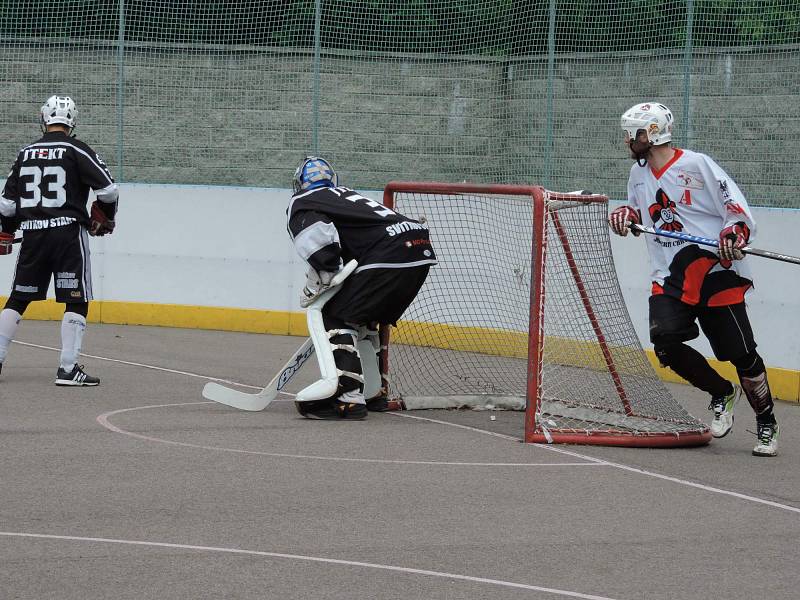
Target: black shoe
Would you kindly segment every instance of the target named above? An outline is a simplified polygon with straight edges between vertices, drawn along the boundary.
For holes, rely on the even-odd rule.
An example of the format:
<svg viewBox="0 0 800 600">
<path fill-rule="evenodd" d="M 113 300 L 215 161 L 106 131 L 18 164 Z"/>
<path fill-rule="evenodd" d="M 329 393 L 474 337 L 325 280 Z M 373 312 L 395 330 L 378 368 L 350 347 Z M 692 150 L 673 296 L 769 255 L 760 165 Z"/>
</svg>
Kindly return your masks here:
<svg viewBox="0 0 800 600">
<path fill-rule="evenodd" d="M 366 418 L 368 413 L 365 404 L 348 403 L 333 399 L 326 399 L 317 401 L 295 402 L 296 409 L 304 418 L 323 420 L 338 420 L 342 419 L 355 420 L 360 420 Z"/>
<path fill-rule="evenodd" d="M 63 368 L 59 367 L 55 384 L 61 386 L 97 386 L 100 382 L 99 378 L 90 376 L 83 371 L 83 365 L 78 365 L 76 364 L 70 372 L 66 372 Z"/>
</svg>

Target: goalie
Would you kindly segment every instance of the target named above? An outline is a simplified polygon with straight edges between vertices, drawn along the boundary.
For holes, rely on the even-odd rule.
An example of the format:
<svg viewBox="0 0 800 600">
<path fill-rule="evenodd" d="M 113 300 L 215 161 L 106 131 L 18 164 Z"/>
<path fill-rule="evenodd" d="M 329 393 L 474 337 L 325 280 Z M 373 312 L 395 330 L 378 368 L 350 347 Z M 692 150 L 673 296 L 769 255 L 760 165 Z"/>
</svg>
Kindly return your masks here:
<svg viewBox="0 0 800 600">
<path fill-rule="evenodd" d="M 364 419 L 370 410 L 384 410 L 386 397 L 382 394 L 378 360 L 379 346 L 378 325 L 394 325 L 415 298 L 436 260 L 427 225 L 395 212 L 379 203 L 338 184 L 338 178 L 329 162 L 319 157 L 306 157 L 296 169 L 293 180 L 294 193 L 287 210 L 289 234 L 299 255 L 310 266 L 301 302 L 305 308 L 327 289 L 332 278 L 346 262 L 355 259 L 360 265 L 344 282 L 336 295 L 323 306 L 321 322 L 316 325 L 309 319 L 310 332 L 320 363 L 332 358 L 338 378 L 331 387 L 317 386 L 314 392 L 307 392 L 312 386 L 298 394 L 296 408 L 303 417 L 321 419 Z"/>
</svg>

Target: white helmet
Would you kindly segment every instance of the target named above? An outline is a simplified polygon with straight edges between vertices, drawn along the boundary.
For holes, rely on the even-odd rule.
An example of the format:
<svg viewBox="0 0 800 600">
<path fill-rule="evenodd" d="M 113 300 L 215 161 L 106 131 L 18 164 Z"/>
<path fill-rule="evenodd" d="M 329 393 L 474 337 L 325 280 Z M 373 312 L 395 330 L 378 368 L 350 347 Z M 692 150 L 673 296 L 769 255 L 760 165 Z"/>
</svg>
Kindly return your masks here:
<svg viewBox="0 0 800 600">
<path fill-rule="evenodd" d="M 653 102 L 636 104 L 621 116 L 621 128 L 627 132 L 631 140 L 635 140 L 640 129 L 645 131 L 649 141 L 652 145 L 660 145 L 671 141 L 674 122 L 673 116 L 669 108 L 662 104 Z"/>
<path fill-rule="evenodd" d="M 77 116 L 77 110 L 75 102 L 69 96 L 64 96 L 52 95 L 41 108 L 40 113 L 41 124 L 44 130 L 48 125 L 57 124 L 62 124 L 67 126 L 71 129 L 75 128 Z"/>
</svg>

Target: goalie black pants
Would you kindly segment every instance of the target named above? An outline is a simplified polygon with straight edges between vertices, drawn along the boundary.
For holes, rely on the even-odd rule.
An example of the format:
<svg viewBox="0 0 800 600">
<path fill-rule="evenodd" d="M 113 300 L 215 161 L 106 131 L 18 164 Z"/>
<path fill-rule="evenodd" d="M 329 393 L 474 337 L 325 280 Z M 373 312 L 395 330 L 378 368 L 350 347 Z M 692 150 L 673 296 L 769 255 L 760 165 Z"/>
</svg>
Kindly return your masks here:
<svg viewBox="0 0 800 600">
<path fill-rule="evenodd" d="M 366 269 L 352 275 L 346 280 L 341 289 L 323 308 L 323 315 L 349 323 L 364 325 L 374 323 L 395 325 L 419 292 L 428 274 L 430 265 L 395 269 L 389 268 Z"/>
</svg>

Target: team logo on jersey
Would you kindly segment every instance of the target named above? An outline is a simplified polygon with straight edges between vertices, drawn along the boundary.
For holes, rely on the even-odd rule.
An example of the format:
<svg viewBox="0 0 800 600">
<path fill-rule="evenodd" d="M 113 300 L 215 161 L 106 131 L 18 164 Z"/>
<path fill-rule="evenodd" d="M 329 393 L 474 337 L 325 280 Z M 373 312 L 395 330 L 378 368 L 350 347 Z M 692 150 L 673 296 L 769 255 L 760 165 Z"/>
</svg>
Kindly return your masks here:
<svg viewBox="0 0 800 600">
<path fill-rule="evenodd" d="M 678 184 L 684 187 L 694 189 L 704 189 L 704 181 L 699 173 L 691 171 L 680 170 L 677 176 Z"/>
<path fill-rule="evenodd" d="M 656 191 L 656 202 L 650 205 L 648 209 L 649 214 L 653 222 L 656 227 L 668 231 L 682 231 L 684 227 L 678 218 L 675 201 L 674 203 L 661 188 Z"/>
</svg>

